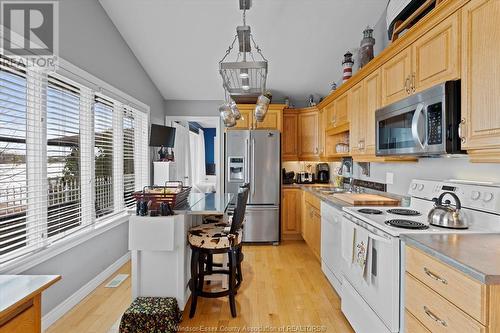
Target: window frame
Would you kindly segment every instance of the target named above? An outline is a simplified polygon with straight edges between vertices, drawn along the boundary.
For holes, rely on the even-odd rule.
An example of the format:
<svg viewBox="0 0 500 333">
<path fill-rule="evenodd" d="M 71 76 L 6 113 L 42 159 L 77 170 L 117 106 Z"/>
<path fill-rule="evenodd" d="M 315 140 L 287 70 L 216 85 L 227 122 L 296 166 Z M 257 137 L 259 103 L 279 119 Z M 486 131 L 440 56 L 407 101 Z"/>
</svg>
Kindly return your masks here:
<svg viewBox="0 0 500 333">
<path fill-rule="evenodd" d="M 91 211 L 94 205 L 93 195 L 87 195 L 94 193 L 94 165 L 83 161 L 93 160 L 93 130 L 92 103 L 94 96 L 101 93 L 108 99 L 113 101 L 115 107 L 120 108 L 120 112 L 113 113 L 123 115 L 122 109 L 126 107 L 136 113 L 142 119 L 141 130 L 135 133 L 141 133 L 147 137 L 136 138 L 135 144 L 141 144 L 144 160 L 134 156 L 134 166 L 136 190 L 140 183 L 149 184 L 149 148 L 147 144 L 150 121 L 150 107 L 116 88 L 60 58 L 60 65 L 57 71 L 52 73 L 46 73 L 45 82 L 41 79 L 39 71 L 31 77 L 35 84 L 44 84 L 47 89 L 48 75 L 62 80 L 80 89 L 80 129 L 81 165 L 87 165 L 86 169 L 81 171 L 81 195 L 82 223 L 89 227 L 59 238 L 55 236 L 48 239 L 45 234 L 43 246 L 38 246 L 35 250 L 11 257 L 5 256 L 0 256 L 0 274 L 20 272 L 40 263 L 99 234 L 128 221 L 129 209 L 124 206 L 124 193 L 114 190 L 114 198 L 118 196 L 123 204 L 118 207 L 116 205 L 113 213 L 97 220 Z M 43 147 L 46 155 L 47 143 L 46 137 L 47 131 L 45 123 L 35 124 L 36 129 L 42 135 L 39 141 L 44 143 Z M 40 230 L 40 233 L 48 231 L 47 216 L 47 201 L 39 200 L 43 207 L 38 207 L 45 211 L 44 230 Z M 34 116 L 42 119 L 46 112 L 46 102 L 44 107 L 38 106 L 38 111 Z M 40 182 L 37 186 L 43 189 L 47 189 L 47 177 L 39 177 Z M 39 162 L 46 175 L 48 163 L 45 158 L 45 164 Z M 113 178 L 123 168 L 113 167 Z M 119 119 L 113 117 L 113 127 L 116 131 Z M 118 142 L 123 145 L 123 140 L 118 141 L 114 134 L 113 139 L 114 147 Z M 123 152 L 114 161 L 120 160 L 123 164 Z M 121 122 L 118 131 L 123 134 Z M 48 198 L 47 191 L 45 197 L 41 196 L 44 200 Z M 28 68 L 26 72 L 31 72 Z"/>
</svg>

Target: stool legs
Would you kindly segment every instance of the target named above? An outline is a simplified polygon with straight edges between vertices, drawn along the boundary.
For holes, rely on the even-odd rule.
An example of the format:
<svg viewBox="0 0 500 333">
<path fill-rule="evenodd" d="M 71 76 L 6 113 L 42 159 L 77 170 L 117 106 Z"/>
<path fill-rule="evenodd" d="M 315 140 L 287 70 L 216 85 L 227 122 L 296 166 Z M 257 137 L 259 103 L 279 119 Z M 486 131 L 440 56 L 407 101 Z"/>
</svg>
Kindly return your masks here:
<svg viewBox="0 0 500 333">
<path fill-rule="evenodd" d="M 229 272 L 230 270 L 229 277 L 229 298 L 231 314 L 233 318 L 237 316 L 236 309 L 235 299 L 236 291 L 236 277 L 238 261 L 238 250 L 230 250 L 229 255 Z"/>
<path fill-rule="evenodd" d="M 198 264 L 200 257 L 200 252 L 196 250 L 192 250 L 191 263 L 191 274 L 190 287 L 192 295 L 191 300 L 191 305 L 189 317 L 193 318 L 194 315 L 196 310 L 198 294 Z"/>
</svg>

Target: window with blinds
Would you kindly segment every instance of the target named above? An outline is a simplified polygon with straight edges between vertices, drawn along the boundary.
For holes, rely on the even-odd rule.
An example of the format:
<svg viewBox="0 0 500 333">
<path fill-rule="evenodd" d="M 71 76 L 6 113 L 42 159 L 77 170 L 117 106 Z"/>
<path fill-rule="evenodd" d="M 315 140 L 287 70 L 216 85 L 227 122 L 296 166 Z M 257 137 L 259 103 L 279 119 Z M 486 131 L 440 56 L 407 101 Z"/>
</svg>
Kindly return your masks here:
<svg viewBox="0 0 500 333">
<path fill-rule="evenodd" d="M 79 119 L 80 105 L 79 89 L 54 78 L 50 78 L 47 90 L 47 144 L 48 210 L 47 233 L 49 238 L 56 235 L 62 236 L 70 230 L 81 226 L 81 189 L 80 184 L 81 180 L 80 173 L 80 123 Z"/>
<path fill-rule="evenodd" d="M 135 177 L 134 160 L 135 156 L 134 151 L 135 125 L 134 115 L 132 111 L 125 109 L 123 116 L 123 166 L 124 188 L 124 199 L 125 207 L 132 207 L 136 204 L 133 195 L 134 190 L 135 192 Z"/>
<path fill-rule="evenodd" d="M 110 214 L 114 212 L 113 181 L 113 103 L 100 97 L 96 97 L 93 109 L 94 117 L 94 150 L 95 170 L 94 174 L 95 178 L 95 210 L 97 218 Z"/>
<path fill-rule="evenodd" d="M 0 69 L 0 256 L 26 246 L 28 238 L 27 225 L 28 182 L 27 175 L 27 148 L 26 144 L 27 130 L 27 110 L 26 99 L 27 95 L 26 78 L 23 71 L 15 68 L 11 68 L 2 65 Z"/>
</svg>

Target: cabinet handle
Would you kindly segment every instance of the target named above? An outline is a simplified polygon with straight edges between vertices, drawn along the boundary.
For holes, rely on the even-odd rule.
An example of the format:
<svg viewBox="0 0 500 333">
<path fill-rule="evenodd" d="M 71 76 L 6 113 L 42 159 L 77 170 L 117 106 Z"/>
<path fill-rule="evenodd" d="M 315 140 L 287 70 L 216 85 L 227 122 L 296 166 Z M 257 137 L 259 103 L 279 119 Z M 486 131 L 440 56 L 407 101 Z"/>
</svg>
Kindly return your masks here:
<svg viewBox="0 0 500 333">
<path fill-rule="evenodd" d="M 416 89 L 416 74 L 414 73 L 412 73 L 411 78 L 412 78 L 411 81 L 411 87 L 412 93 L 415 93 Z"/>
<path fill-rule="evenodd" d="M 315 151 L 315 153 L 318 154 L 319 150 L 316 146 Z"/>
<path fill-rule="evenodd" d="M 464 119 L 463 118 L 459 124 L 458 131 L 458 135 L 461 140 L 461 143 L 465 143 L 466 142 L 466 138 L 464 134 L 465 132 L 465 126 L 466 120 Z"/>
<path fill-rule="evenodd" d="M 410 94 L 410 76 L 408 76 L 405 81 L 405 90 L 407 94 Z"/>
<path fill-rule="evenodd" d="M 433 279 L 442 283 L 446 285 L 448 284 L 447 280 L 444 279 L 432 272 L 430 270 L 425 267 L 424 266 L 424 271 L 426 275 Z"/>
<path fill-rule="evenodd" d="M 424 306 L 423 308 L 426 315 L 436 322 L 440 324 L 445 327 L 447 326 L 447 325 L 446 321 L 443 320 L 438 317 L 432 312 L 426 307 L 428 306 Z"/>
</svg>

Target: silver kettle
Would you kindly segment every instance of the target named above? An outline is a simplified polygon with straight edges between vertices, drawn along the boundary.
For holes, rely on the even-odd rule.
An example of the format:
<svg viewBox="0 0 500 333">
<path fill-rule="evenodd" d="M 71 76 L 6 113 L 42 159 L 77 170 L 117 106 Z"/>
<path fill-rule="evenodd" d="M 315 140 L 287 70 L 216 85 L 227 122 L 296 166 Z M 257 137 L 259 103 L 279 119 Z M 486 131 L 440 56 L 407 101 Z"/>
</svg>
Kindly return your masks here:
<svg viewBox="0 0 500 333">
<path fill-rule="evenodd" d="M 461 203 L 457 195 L 451 192 L 443 192 L 435 202 L 433 209 L 429 212 L 428 217 L 429 223 L 432 225 L 445 228 L 458 229 L 467 229 L 468 227 L 467 219 L 461 210 Z M 443 198 L 447 195 L 452 196 L 455 201 L 455 207 L 452 206 L 449 200 L 443 203 Z"/>
</svg>

